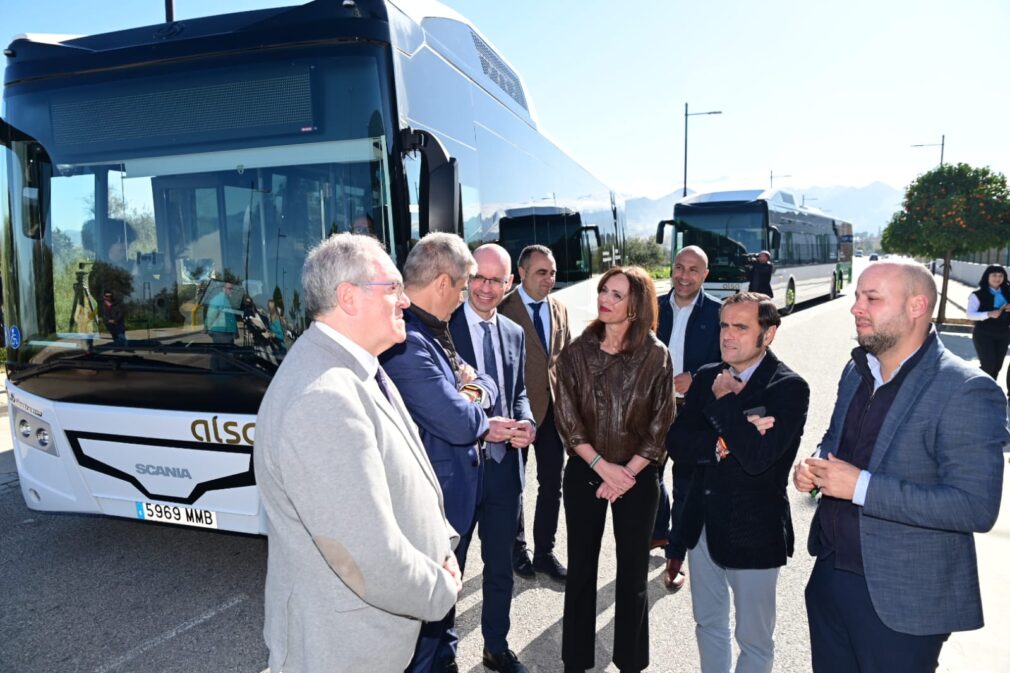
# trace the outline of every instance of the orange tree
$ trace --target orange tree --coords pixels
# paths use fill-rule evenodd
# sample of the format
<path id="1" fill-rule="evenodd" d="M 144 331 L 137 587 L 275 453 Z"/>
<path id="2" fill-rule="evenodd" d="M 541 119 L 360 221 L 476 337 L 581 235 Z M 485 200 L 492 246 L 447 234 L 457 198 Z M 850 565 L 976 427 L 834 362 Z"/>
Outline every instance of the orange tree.
<path id="1" fill-rule="evenodd" d="M 895 213 L 883 232 L 881 244 L 885 251 L 944 260 L 942 288 L 937 321 L 944 322 L 951 259 L 957 256 L 1003 245 L 1010 236 L 1010 194 L 1005 176 L 986 167 L 976 168 L 964 163 L 941 166 L 920 176 L 907 187 L 901 211 Z"/>

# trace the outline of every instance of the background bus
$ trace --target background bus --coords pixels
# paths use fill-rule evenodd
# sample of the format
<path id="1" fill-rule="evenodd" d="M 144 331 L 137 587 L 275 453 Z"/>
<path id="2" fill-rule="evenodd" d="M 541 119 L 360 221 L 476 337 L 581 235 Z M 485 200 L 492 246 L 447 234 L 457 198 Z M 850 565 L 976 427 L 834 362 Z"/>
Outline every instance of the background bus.
<path id="1" fill-rule="evenodd" d="M 749 269 L 758 251 L 770 251 L 775 269 L 772 281 L 775 303 L 785 313 L 791 312 L 797 303 L 824 296 L 835 297 L 846 281 L 851 281 L 852 265 L 852 225 L 811 208 L 797 205 L 792 193 L 777 191 L 748 190 L 714 192 L 693 195 L 674 205 L 674 220 L 659 222 L 656 241 L 662 244 L 666 227 L 673 226 L 672 253 L 694 244 L 705 250 L 709 258 L 710 273 L 704 285 L 705 291 L 719 298 L 747 289 Z"/>
<path id="2" fill-rule="evenodd" d="M 245 12 L 84 37 L 18 36 L 6 50 L 0 179 L 3 218 L 0 245 L 8 339 L 8 387 L 20 485 L 28 506 L 39 510 L 100 513 L 256 533 L 266 530 L 251 465 L 255 412 L 274 371 L 308 321 L 300 299 L 300 273 L 306 251 L 333 232 L 366 231 L 382 240 L 400 264 L 413 242 L 428 231 L 458 232 L 471 246 L 502 239 L 521 220 L 522 241 L 566 245 L 562 261 L 572 282 L 596 274 L 620 257 L 624 222 L 622 201 L 541 134 L 520 77 L 470 22 L 434 2 L 318 0 L 301 6 Z"/>

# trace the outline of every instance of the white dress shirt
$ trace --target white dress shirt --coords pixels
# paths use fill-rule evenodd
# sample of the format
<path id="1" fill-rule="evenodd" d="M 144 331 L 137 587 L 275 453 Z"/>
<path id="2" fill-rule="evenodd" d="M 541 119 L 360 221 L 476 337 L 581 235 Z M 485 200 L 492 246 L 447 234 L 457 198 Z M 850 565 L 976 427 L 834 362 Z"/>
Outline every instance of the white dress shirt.
<path id="1" fill-rule="evenodd" d="M 544 344 L 546 342 L 549 354 L 551 346 L 551 335 L 552 331 L 550 309 L 548 300 L 546 297 L 542 300 L 538 300 L 543 303 L 539 308 L 539 312 L 546 334 L 544 334 Z M 530 304 L 539 301 L 530 297 L 521 284 L 518 288 L 518 293 L 529 316 L 533 321 L 533 310 Z"/>

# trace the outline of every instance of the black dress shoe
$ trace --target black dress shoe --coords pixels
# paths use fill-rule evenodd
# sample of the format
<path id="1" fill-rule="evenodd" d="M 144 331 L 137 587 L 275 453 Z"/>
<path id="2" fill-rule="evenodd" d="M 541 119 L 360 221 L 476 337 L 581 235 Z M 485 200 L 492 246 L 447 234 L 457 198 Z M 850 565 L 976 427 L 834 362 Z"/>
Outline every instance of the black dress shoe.
<path id="1" fill-rule="evenodd" d="M 534 578 L 536 574 L 527 549 L 524 549 L 514 555 L 513 560 L 513 565 L 514 573 L 519 576 L 525 578 Z"/>
<path id="2" fill-rule="evenodd" d="M 518 659 L 514 652 L 507 650 L 500 654 L 492 654 L 486 649 L 483 650 L 483 664 L 486 668 L 501 673 L 529 673 L 529 671 Z"/>
<path id="3" fill-rule="evenodd" d="M 535 556 L 532 565 L 533 569 L 537 572 L 546 574 L 553 579 L 562 582 L 566 581 L 567 577 L 567 570 L 552 552 L 544 556 Z"/>
<path id="4" fill-rule="evenodd" d="M 446 657 L 438 662 L 435 666 L 433 670 L 436 673 L 459 673 L 459 669 L 455 658 L 451 657 Z"/>

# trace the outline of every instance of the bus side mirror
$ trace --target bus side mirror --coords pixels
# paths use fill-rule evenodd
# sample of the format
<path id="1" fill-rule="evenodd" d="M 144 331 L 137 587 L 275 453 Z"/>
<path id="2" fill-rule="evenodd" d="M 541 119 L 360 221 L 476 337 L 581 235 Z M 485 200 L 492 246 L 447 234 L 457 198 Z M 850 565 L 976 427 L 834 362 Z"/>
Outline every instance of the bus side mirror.
<path id="1" fill-rule="evenodd" d="M 405 153 L 417 151 L 421 152 L 423 169 L 420 176 L 419 195 L 419 232 L 421 237 L 432 231 L 462 234 L 461 211 L 461 196 L 458 173 L 458 165 L 455 158 L 449 157 L 444 147 L 438 139 L 428 132 L 407 128 L 400 131 L 401 151 Z"/>
<path id="2" fill-rule="evenodd" d="M 781 232 L 777 227 L 773 226 L 769 226 L 771 237 L 770 243 L 772 250 L 776 252 L 776 257 L 778 256 L 778 252 L 780 248 L 781 240 Z"/>
<path id="3" fill-rule="evenodd" d="M 592 231 L 594 234 L 597 247 L 601 247 L 601 241 L 599 229 L 598 225 L 584 225 L 580 227 L 580 231 Z"/>
<path id="4" fill-rule="evenodd" d="M 15 140 L 28 142 L 27 155 L 27 162 L 24 166 L 23 184 L 21 186 L 22 210 L 22 232 L 25 237 L 40 241 L 44 236 L 50 209 L 50 185 L 53 173 L 51 160 L 47 152 L 37 141 L 12 126 L 4 120 L 0 118 L 0 143 L 9 150 Z"/>
<path id="5" fill-rule="evenodd" d="M 674 220 L 664 220 L 659 222 L 657 226 L 656 239 L 656 243 L 662 245 L 664 241 L 664 237 L 665 227 L 674 225 Z"/>

